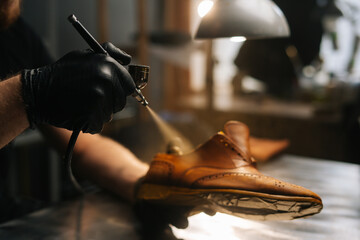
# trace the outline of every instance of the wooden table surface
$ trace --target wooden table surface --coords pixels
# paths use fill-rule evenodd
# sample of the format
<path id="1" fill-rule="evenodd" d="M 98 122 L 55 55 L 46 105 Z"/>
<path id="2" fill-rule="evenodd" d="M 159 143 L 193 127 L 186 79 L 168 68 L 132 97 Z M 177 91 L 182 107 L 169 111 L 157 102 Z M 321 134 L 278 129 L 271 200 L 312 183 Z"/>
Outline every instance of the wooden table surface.
<path id="1" fill-rule="evenodd" d="M 177 229 L 171 226 L 171 230 L 163 239 L 207 240 L 264 239 L 292 239 L 307 239 L 311 240 L 326 239 L 356 240 L 360 238 L 360 165 L 307 158 L 289 155 L 283 155 L 266 163 L 259 165 L 260 172 L 308 188 L 322 196 L 324 207 L 321 213 L 305 219 L 299 219 L 288 221 L 252 221 L 218 213 L 212 217 L 201 213 L 189 218 L 189 227 L 185 229 Z M 19 219 L 0 225 L 0 239 L 107 239 L 160 239 L 153 236 L 141 236 L 137 230 L 139 225 L 129 205 L 114 197 L 100 192 L 95 194 L 88 194 L 82 199 L 78 199 L 39 211 Z"/>

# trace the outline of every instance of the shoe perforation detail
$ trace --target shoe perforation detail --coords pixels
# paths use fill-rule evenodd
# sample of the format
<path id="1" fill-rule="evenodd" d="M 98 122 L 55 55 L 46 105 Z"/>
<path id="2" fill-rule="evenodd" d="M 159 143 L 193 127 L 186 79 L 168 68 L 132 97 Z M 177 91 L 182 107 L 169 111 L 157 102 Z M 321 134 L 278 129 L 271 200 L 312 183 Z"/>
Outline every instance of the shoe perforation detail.
<path id="1" fill-rule="evenodd" d="M 275 179 L 271 177 L 264 175 L 255 174 L 251 173 L 240 173 L 228 172 L 224 172 L 226 173 L 221 173 L 209 175 L 198 179 L 198 180 L 193 183 L 201 183 L 207 181 L 225 177 L 230 176 L 247 176 L 252 177 L 258 179 L 262 178 L 263 179 L 273 179 L 274 181 L 274 186 L 280 188 L 285 188 L 285 184 L 286 184 L 295 188 L 297 188 L 301 189 L 302 187 L 299 186 L 294 184 L 288 183 L 286 183 L 280 180 Z"/>
<path id="2" fill-rule="evenodd" d="M 198 179 L 196 182 L 196 183 L 200 183 L 205 181 L 212 180 L 228 176 L 250 176 L 256 178 L 271 178 L 263 175 L 254 174 L 250 173 L 238 173 L 230 172 L 226 172 L 224 173 L 219 173 L 206 176 L 203 177 Z"/>

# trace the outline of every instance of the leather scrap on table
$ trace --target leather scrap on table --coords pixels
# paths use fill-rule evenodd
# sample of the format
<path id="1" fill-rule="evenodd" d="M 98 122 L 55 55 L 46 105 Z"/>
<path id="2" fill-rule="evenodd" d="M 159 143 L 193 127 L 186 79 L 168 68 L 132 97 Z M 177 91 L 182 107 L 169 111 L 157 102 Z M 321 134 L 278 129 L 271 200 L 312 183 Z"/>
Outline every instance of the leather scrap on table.
<path id="1" fill-rule="evenodd" d="M 251 136 L 249 140 L 250 150 L 252 157 L 254 157 L 257 161 L 262 162 L 267 161 L 273 157 L 284 151 L 290 144 L 290 141 L 287 139 L 282 139 L 278 140 L 265 138 L 259 138 L 253 137 Z"/>

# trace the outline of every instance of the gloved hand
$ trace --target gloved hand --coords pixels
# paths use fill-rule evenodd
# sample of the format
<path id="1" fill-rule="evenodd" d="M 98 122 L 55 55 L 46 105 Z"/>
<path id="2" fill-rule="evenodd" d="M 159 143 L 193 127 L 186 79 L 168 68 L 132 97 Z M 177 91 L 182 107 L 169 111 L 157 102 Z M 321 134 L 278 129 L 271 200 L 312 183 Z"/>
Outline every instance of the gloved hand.
<path id="1" fill-rule="evenodd" d="M 143 229 L 150 231 L 154 231 L 165 228 L 170 224 L 180 229 L 184 229 L 188 227 L 188 218 L 191 211 L 192 207 L 181 206 L 163 205 L 152 203 L 149 201 L 143 201 L 139 200 L 134 204 L 133 208 L 134 212 L 138 219 L 143 225 Z"/>
<path id="2" fill-rule="evenodd" d="M 184 207 L 178 206 L 162 205 L 145 201 L 137 200 L 133 207 L 134 212 L 139 222 L 138 226 L 137 231 L 143 240 L 153 239 L 166 240 L 173 239 L 177 239 L 173 234 L 169 224 L 170 224 L 180 229 L 184 229 L 188 227 L 188 219 L 187 219 L 192 208 L 183 206 Z"/>
<path id="3" fill-rule="evenodd" d="M 144 178 L 140 178 L 137 182 L 135 186 L 134 193 L 134 199 L 133 210 L 135 215 L 139 221 L 140 224 L 138 228 L 138 232 L 142 237 L 142 239 L 175 239 L 168 236 L 172 234 L 170 227 L 169 229 L 169 224 L 181 229 L 184 229 L 188 227 L 188 216 L 192 211 L 193 207 L 190 206 L 168 205 L 161 204 L 137 198 L 137 195 L 141 185 L 143 184 Z"/>
<path id="4" fill-rule="evenodd" d="M 135 85 L 129 73 L 118 61 L 124 64 L 130 63 L 131 57 L 109 43 L 107 43 L 102 46 L 108 51 L 109 55 L 95 53 L 91 50 L 79 51 L 70 52 L 53 64 L 36 69 L 28 70 L 24 70 L 21 77 L 22 85 L 22 94 L 30 126 L 33 127 L 38 124 L 45 123 L 58 127 L 65 128 L 70 130 L 79 129 L 85 132 L 96 133 L 101 131 L 104 123 L 110 121 L 112 114 L 123 109 L 126 103 L 126 97 L 134 92 Z"/>

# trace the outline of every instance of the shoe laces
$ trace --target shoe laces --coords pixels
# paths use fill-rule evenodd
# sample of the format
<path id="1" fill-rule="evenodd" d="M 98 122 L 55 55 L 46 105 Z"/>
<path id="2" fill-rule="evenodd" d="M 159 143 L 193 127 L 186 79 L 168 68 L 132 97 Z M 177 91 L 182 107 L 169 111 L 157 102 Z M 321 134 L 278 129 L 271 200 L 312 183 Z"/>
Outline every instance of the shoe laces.
<path id="1" fill-rule="evenodd" d="M 255 167 L 256 167 L 256 161 L 251 155 L 249 152 L 249 150 L 246 150 L 246 152 L 234 143 L 224 132 L 220 131 L 219 134 L 220 135 L 222 136 L 219 141 L 219 142 L 223 144 L 225 148 L 228 148 L 244 160 Z"/>

